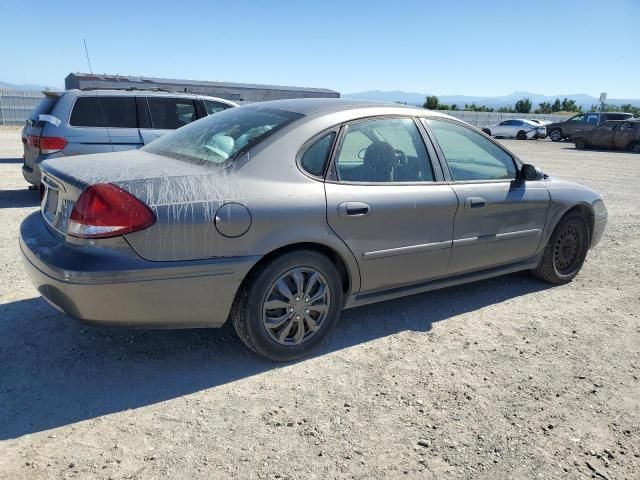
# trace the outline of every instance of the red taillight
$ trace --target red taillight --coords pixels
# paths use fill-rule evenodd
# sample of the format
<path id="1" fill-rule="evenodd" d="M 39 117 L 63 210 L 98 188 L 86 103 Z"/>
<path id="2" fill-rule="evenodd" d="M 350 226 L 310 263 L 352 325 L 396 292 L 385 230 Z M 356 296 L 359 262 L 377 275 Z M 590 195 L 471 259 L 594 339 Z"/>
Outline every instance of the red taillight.
<path id="1" fill-rule="evenodd" d="M 57 152 L 62 150 L 66 147 L 68 143 L 64 137 L 42 137 L 30 135 L 26 138 L 26 143 L 30 146 L 37 148 L 39 148 L 42 154 L 48 154 Z"/>
<path id="2" fill-rule="evenodd" d="M 70 215 L 67 232 L 71 236 L 86 238 L 104 238 L 117 236 L 147 228 L 155 222 L 156 218 L 152 211 L 143 203 L 131 194 L 112 184 L 95 184 L 84 190 L 78 199 Z"/>

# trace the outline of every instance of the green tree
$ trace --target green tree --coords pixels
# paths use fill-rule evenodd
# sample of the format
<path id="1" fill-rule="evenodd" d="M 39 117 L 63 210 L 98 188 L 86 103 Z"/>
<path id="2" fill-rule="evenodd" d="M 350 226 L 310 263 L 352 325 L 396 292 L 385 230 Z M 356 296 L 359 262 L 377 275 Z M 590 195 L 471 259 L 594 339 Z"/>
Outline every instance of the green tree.
<path id="1" fill-rule="evenodd" d="M 449 105 L 445 104 L 438 104 L 438 110 L 449 110 L 452 108 Z"/>
<path id="2" fill-rule="evenodd" d="M 425 103 L 423 104 L 423 108 L 434 110 L 438 109 L 439 104 L 439 100 L 437 96 L 433 95 L 431 96 L 427 96 L 426 99 Z"/>
<path id="3" fill-rule="evenodd" d="M 534 113 L 537 113 L 548 114 L 552 113 L 552 107 L 551 103 L 547 102 L 541 102 L 538 109 L 536 109 Z"/>
<path id="4" fill-rule="evenodd" d="M 532 106 L 532 104 L 529 98 L 524 98 L 522 99 L 517 101 L 515 105 L 515 111 L 518 113 L 530 113 Z"/>
<path id="5" fill-rule="evenodd" d="M 561 103 L 559 99 L 556 99 L 552 105 L 551 108 L 552 112 L 557 112 L 561 111 L 562 105 L 561 107 Z"/>
<path id="6" fill-rule="evenodd" d="M 575 100 L 569 100 L 568 98 L 564 98 L 561 104 L 561 110 L 563 111 L 570 112 L 579 111 L 581 110 L 576 103 Z"/>
<path id="7" fill-rule="evenodd" d="M 452 104 L 451 106 L 451 110 L 458 110 L 458 108 L 457 104 Z"/>

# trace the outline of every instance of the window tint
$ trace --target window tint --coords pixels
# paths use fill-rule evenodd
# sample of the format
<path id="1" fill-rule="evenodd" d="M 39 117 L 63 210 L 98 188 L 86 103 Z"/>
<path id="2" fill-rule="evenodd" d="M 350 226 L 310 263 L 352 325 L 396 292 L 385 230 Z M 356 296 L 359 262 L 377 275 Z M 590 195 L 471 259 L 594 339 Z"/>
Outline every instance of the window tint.
<path id="1" fill-rule="evenodd" d="M 511 121 L 512 120 L 506 120 L 502 122 L 498 125 L 503 126 L 510 126 L 512 124 Z"/>
<path id="2" fill-rule="evenodd" d="M 104 96 L 102 97 L 78 97 L 74 105 L 70 120 L 71 126 L 100 127 L 105 127 L 105 121 L 108 128 L 137 128 L 137 118 L 135 101 L 135 97 L 118 97 Z"/>
<path id="3" fill-rule="evenodd" d="M 219 102 L 207 100 L 204 100 L 205 107 L 208 115 L 211 115 L 231 107 L 230 105 Z"/>
<path id="4" fill-rule="evenodd" d="M 610 122 L 605 122 L 601 124 L 598 128 L 598 130 L 603 130 L 610 131 L 615 130 L 618 124 L 617 122 L 609 121 Z"/>
<path id="5" fill-rule="evenodd" d="M 165 135 L 145 146 L 143 150 L 177 159 L 199 163 L 223 164 L 242 150 L 258 143 L 272 133 L 301 117 L 301 114 L 281 110 L 262 107 L 257 105 L 254 107 L 232 108 L 204 118 L 185 127 Z"/>
<path id="6" fill-rule="evenodd" d="M 586 115 L 586 123 L 589 124 L 593 125 L 597 125 L 598 123 L 599 118 L 597 114 Z M 604 120 L 604 117 L 601 119 Z M 584 122 L 585 121 L 581 122 L 584 123 Z"/>
<path id="7" fill-rule="evenodd" d="M 577 115 L 568 120 L 573 123 L 585 123 L 586 121 L 586 115 Z"/>
<path id="8" fill-rule="evenodd" d="M 429 156 L 419 131 L 412 119 L 391 118 L 365 121 L 348 126 L 336 163 L 338 178 L 344 181 L 371 182 L 401 182 L 434 181 L 434 177 Z"/>
<path id="9" fill-rule="evenodd" d="M 29 120 L 33 122 L 37 122 L 40 114 L 49 114 L 53 107 L 56 103 L 59 98 L 51 95 L 46 95 L 38 104 L 29 116 Z"/>
<path id="10" fill-rule="evenodd" d="M 621 127 L 622 130 L 636 130 L 640 126 L 640 122 L 624 122 Z"/>
<path id="11" fill-rule="evenodd" d="M 444 155 L 452 176 L 455 181 L 479 180 L 516 179 L 516 166 L 514 161 L 508 153 L 486 138 L 466 127 L 451 122 L 436 120 L 426 120 L 433 133 Z"/>
<path id="12" fill-rule="evenodd" d="M 323 137 L 308 148 L 303 155 L 301 161 L 301 165 L 305 171 L 315 176 L 322 176 L 335 137 L 335 132 L 331 132 Z"/>
<path id="13" fill-rule="evenodd" d="M 152 127 L 156 129 L 177 129 L 196 120 L 197 117 L 193 100 L 189 99 L 166 98 L 160 97 L 148 97 L 148 101 L 151 118 Z"/>

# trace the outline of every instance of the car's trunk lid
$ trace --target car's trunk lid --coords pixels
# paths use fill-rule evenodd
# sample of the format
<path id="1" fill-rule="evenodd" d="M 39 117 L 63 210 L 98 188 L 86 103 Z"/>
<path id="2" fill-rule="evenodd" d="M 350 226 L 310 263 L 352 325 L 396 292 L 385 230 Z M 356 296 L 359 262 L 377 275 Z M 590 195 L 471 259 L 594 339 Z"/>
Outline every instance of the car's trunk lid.
<path id="1" fill-rule="evenodd" d="M 223 203 L 243 198 L 242 189 L 233 169 L 224 169 L 194 164 L 154 154 L 141 150 L 57 158 L 44 161 L 42 167 L 45 190 L 41 207 L 42 214 L 48 224 L 61 234 L 66 235 L 69 217 L 78 198 L 88 186 L 103 183 L 113 184 L 132 194 L 150 208 L 156 216 L 156 223 L 144 231 L 126 235 L 131 245 L 142 257 L 152 260 L 182 260 L 215 256 L 218 250 L 214 247 L 219 236 L 214 225 L 215 212 Z M 187 237 L 192 235 L 208 240 L 197 248 Z"/>

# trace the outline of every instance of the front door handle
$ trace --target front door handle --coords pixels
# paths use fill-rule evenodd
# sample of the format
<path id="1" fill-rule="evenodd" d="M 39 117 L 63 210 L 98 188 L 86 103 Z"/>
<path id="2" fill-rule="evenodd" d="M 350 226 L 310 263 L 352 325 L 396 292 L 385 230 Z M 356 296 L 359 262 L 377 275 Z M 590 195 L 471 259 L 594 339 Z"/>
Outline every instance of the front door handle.
<path id="1" fill-rule="evenodd" d="M 467 197 L 465 201 L 465 208 L 482 208 L 486 206 L 486 201 L 484 198 L 480 197 Z"/>
<path id="2" fill-rule="evenodd" d="M 342 216 L 358 217 L 362 217 L 367 215 L 371 212 L 371 207 L 367 203 L 361 202 L 344 202 L 338 205 L 338 214 Z"/>

